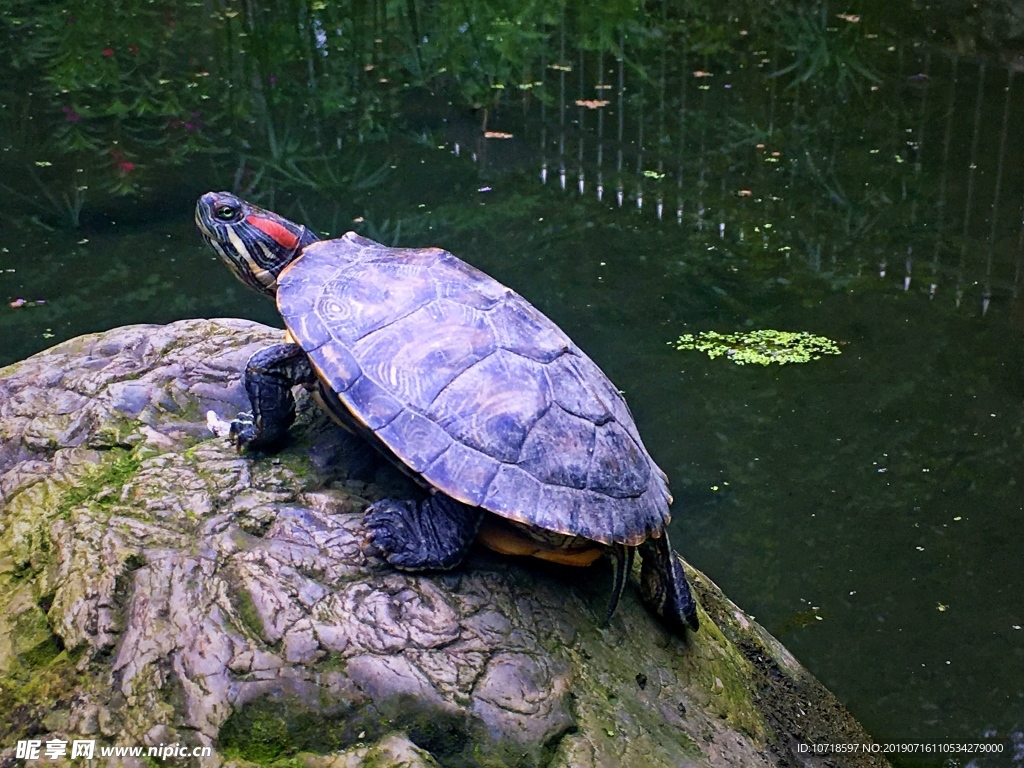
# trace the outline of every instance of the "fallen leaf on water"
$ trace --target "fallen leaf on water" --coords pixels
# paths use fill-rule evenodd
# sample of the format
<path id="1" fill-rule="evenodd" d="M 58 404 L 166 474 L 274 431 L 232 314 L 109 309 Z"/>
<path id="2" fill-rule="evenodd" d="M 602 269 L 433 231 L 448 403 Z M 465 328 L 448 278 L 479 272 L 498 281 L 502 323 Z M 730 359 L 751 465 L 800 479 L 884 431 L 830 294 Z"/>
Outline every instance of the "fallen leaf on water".
<path id="1" fill-rule="evenodd" d="M 693 76 L 697 78 L 712 77 L 713 73 L 701 70 L 693 71 Z"/>
<path id="2" fill-rule="evenodd" d="M 508 139 L 513 138 L 513 134 L 499 131 L 486 131 L 484 135 L 485 138 L 498 139 Z"/>
<path id="3" fill-rule="evenodd" d="M 580 99 L 575 101 L 575 105 L 591 109 L 596 109 L 601 108 L 611 103 L 607 100 L 592 99 L 588 100 Z"/>

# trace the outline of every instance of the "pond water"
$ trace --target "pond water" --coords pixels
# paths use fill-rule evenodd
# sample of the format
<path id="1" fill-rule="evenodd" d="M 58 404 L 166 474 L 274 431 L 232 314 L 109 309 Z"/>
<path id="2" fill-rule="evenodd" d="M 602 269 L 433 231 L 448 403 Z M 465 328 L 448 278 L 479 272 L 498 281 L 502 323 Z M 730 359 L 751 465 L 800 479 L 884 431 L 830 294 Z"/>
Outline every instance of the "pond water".
<path id="1" fill-rule="evenodd" d="M 673 482 L 676 547 L 790 648 L 881 741 L 952 742 L 992 738 L 1017 744 L 1016 764 L 1024 763 L 1024 462 L 1024 297 L 1020 296 L 1024 250 L 1024 84 L 1018 55 L 1021 20 L 1013 4 L 948 4 L 930 11 L 893 10 L 884 4 L 737 3 L 717 10 L 682 0 L 630 5 L 535 3 L 512 16 L 481 4 L 353 3 L 155 3 L 129 19 L 115 3 L 71 3 L 55 9 L 14 1 L 0 13 L 0 366 L 78 334 L 129 324 L 205 316 L 240 316 L 281 325 L 272 304 L 241 287 L 200 242 L 191 221 L 194 198 L 208 189 L 230 189 L 333 236 L 352 228 L 389 244 L 444 246 L 513 287 L 559 323 L 625 391 L 648 447 Z M 802 330 L 838 341 L 841 354 L 797 366 L 740 366 L 671 345 L 682 333 Z"/>

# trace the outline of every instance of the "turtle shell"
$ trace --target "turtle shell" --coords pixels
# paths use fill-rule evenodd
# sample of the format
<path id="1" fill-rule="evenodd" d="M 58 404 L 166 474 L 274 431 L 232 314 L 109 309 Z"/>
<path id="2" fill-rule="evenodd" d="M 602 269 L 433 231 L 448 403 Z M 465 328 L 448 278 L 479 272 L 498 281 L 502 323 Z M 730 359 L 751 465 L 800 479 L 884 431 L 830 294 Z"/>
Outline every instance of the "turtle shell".
<path id="1" fill-rule="evenodd" d="M 396 249 L 349 233 L 340 238 L 311 244 L 279 277 L 277 304 L 289 331 L 306 352 L 324 384 L 353 418 L 426 483 L 458 500 L 515 521 L 604 543 L 637 544 L 668 524 L 670 498 L 666 478 L 645 449 L 624 399 L 600 369 L 550 320 L 515 292 L 449 253 L 439 249 Z"/>

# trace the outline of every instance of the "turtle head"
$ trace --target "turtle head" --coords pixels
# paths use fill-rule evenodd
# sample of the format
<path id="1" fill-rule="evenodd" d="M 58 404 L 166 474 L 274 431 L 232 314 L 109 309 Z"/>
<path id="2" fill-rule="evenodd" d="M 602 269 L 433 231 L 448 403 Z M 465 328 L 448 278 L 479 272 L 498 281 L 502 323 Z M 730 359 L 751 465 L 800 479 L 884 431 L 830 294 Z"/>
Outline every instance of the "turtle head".
<path id="1" fill-rule="evenodd" d="M 196 205 L 195 221 L 203 237 L 243 283 L 261 293 L 271 296 L 275 294 L 279 275 L 301 252 L 306 246 L 318 240 L 308 229 L 276 214 L 253 205 L 227 192 L 208 192 L 201 197 Z"/>

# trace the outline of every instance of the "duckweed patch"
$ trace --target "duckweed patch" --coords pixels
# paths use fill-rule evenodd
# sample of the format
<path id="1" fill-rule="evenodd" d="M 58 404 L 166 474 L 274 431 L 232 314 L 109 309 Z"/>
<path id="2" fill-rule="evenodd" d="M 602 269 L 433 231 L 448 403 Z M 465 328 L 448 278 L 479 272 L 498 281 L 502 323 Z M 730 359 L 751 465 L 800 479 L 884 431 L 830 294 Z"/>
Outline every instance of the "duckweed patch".
<path id="1" fill-rule="evenodd" d="M 712 331 L 684 335 L 674 342 L 670 342 L 678 351 L 694 350 L 706 353 L 712 359 L 723 356 L 738 365 L 754 364 L 758 365 L 804 363 L 820 359 L 825 355 L 838 355 L 841 351 L 838 343 L 826 337 L 813 335 L 807 332 L 794 332 L 764 329 L 743 333 L 722 334 Z"/>

